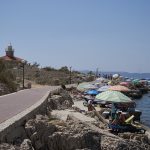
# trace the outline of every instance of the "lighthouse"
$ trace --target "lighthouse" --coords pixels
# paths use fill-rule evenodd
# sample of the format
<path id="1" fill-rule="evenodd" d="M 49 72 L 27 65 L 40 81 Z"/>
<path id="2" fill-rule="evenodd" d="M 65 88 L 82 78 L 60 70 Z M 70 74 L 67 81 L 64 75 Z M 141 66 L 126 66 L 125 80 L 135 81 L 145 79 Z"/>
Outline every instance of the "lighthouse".
<path id="1" fill-rule="evenodd" d="M 15 57 L 14 56 L 14 48 L 13 50 L 12 46 L 10 42 L 5 50 L 6 52 L 6 56 L 10 57 L 11 58 Z"/>
<path id="2" fill-rule="evenodd" d="M 17 57 L 14 55 L 14 50 L 10 42 L 6 48 L 5 47 L 5 52 L 6 52 L 5 56 L 0 57 L 1 60 L 8 61 L 12 61 L 16 63 L 20 63 L 23 61 L 21 60 L 25 60 L 24 59 Z"/>

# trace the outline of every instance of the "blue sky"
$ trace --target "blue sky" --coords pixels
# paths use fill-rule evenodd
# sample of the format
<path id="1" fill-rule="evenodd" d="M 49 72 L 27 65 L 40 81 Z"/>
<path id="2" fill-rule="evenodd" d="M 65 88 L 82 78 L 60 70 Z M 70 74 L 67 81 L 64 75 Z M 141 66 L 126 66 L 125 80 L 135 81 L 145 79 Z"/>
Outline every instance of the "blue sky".
<path id="1" fill-rule="evenodd" d="M 15 50 L 15 55 L 25 59 L 32 63 L 37 62 L 42 66 L 50 66 L 58 68 L 62 66 L 72 66 L 73 69 L 78 70 L 86 70 L 84 69 L 94 70 L 99 67 L 99 71 L 115 71 L 142 72 L 150 72 L 149 62 L 150 58 L 150 0 L 107 0 L 109 1 L 101 0 L 0 0 L 0 55 L 4 55 L 5 51 L 4 50 L 9 42 L 11 42 Z"/>

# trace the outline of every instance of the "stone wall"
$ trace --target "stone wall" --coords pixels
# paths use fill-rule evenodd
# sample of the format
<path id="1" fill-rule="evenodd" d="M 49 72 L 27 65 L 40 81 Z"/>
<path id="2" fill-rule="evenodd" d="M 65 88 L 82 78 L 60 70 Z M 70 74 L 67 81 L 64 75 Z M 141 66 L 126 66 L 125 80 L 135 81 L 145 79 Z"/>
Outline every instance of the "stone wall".
<path id="1" fill-rule="evenodd" d="M 24 137 L 24 132 L 23 128 L 25 124 L 29 119 L 34 118 L 36 114 L 46 114 L 47 112 L 47 108 L 48 98 L 49 98 L 51 94 L 56 93 L 61 89 L 59 87 L 58 89 L 53 91 L 47 92 L 48 93 L 44 96 L 43 96 L 41 100 L 40 100 L 29 108 L 20 113 L 13 117 L 0 124 L 0 143 L 4 142 L 8 143 L 13 142 L 13 139 L 15 139 L 23 135 Z"/>

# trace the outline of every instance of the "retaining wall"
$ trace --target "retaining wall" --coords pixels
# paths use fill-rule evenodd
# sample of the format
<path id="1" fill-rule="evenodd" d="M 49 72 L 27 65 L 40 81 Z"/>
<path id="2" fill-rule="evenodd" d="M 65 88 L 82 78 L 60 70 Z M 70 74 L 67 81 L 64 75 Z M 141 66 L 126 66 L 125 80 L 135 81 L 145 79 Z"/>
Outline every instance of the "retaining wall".
<path id="1" fill-rule="evenodd" d="M 34 117 L 35 117 L 36 114 L 42 114 L 46 112 L 46 107 L 50 94 L 57 93 L 59 92 L 60 87 L 57 88 L 57 89 L 50 91 L 49 91 L 36 103 L 27 109 L 13 117 L 0 124 L 0 143 L 4 142 L 8 143 L 12 143 L 15 138 L 20 137 L 25 135 L 24 133 L 23 126 L 24 126 L 26 121 Z"/>

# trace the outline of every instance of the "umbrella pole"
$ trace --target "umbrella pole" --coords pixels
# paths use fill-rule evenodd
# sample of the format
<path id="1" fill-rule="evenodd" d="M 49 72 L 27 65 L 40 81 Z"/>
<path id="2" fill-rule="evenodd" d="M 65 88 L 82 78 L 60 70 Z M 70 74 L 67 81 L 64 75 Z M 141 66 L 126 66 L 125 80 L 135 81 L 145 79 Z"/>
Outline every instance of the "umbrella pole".
<path id="1" fill-rule="evenodd" d="M 101 122 L 107 125 L 109 122 L 110 121 L 108 121 L 101 115 L 100 115 L 98 111 L 94 111 L 94 114 L 98 117 Z"/>

